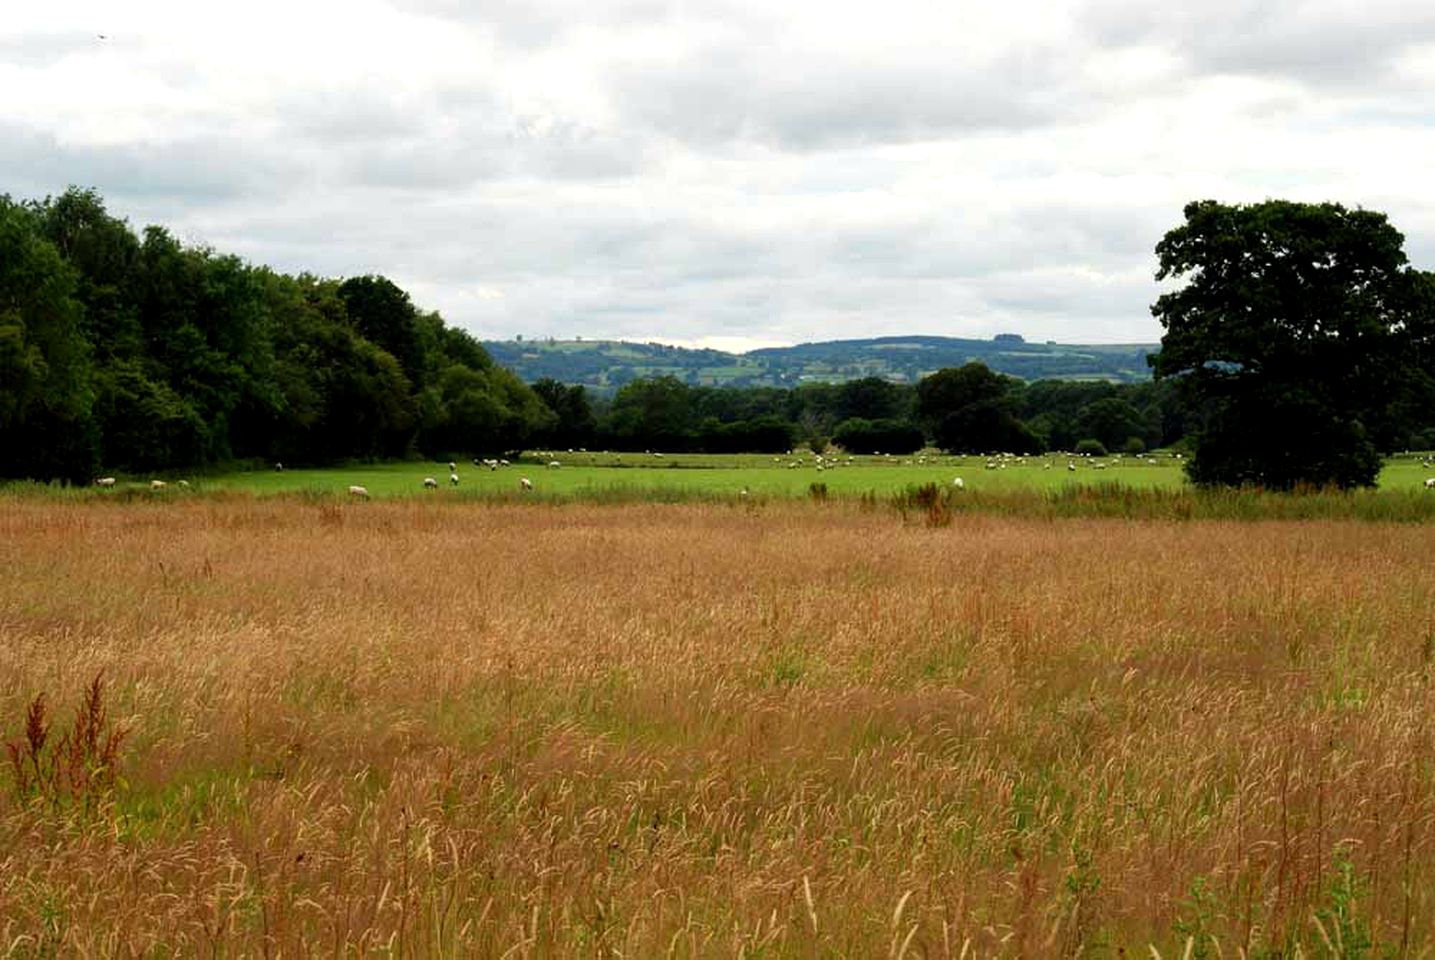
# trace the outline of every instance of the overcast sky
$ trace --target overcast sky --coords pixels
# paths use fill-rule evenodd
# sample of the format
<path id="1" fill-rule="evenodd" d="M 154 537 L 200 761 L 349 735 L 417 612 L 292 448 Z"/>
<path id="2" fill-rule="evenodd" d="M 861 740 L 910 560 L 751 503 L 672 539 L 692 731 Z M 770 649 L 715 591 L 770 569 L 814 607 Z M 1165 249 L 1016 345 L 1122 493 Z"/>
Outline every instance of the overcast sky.
<path id="1" fill-rule="evenodd" d="M 277 269 L 339 277 L 382 272 L 409 291 L 417 304 L 480 336 L 649 339 L 732 348 L 911 333 L 988 337 L 1001 331 L 1067 342 L 1157 341 L 1153 247 L 1191 199 L 1334 201 L 1388 213 L 1416 266 L 1435 269 L 1435 5 L 1417 0 L 1070 0 L 1066 2 L 663 0 L 254 0 L 240 4 L 62 1 L 8 5 L 0 26 L 0 192 L 37 199 L 75 184 L 99 189 L 112 213 Z"/>

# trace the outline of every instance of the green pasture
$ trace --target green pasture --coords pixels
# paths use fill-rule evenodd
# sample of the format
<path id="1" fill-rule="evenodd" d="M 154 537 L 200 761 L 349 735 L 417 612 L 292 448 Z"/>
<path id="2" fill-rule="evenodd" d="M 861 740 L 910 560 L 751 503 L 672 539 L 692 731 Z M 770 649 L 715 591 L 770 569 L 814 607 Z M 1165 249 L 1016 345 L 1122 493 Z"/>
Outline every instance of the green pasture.
<path id="1" fill-rule="evenodd" d="M 1082 458 L 1059 454 L 1025 457 L 952 456 L 930 452 L 911 456 L 831 456 L 819 462 L 809 453 L 779 456 L 586 452 L 535 452 L 494 470 L 468 461 L 458 463 L 458 484 L 452 485 L 447 462 L 406 461 L 312 469 L 266 470 L 187 476 L 179 472 L 121 479 L 117 489 L 147 489 L 150 479 L 187 480 L 192 491 L 229 491 L 265 495 L 284 493 L 345 496 L 350 485 L 364 486 L 374 498 L 409 496 L 456 498 L 520 495 L 520 477 L 531 481 L 535 498 L 736 497 L 745 489 L 756 498 L 808 497 L 813 484 L 824 484 L 829 495 L 839 497 L 877 496 L 885 498 L 917 485 L 934 483 L 947 488 L 960 476 L 965 493 L 992 494 L 1071 492 L 1086 487 L 1122 487 L 1134 490 L 1178 490 L 1188 486 L 1178 458 L 1168 454 Z M 1435 473 L 1413 455 L 1390 459 L 1380 477 L 1380 491 L 1421 490 L 1425 477 Z M 424 488 L 424 477 L 434 477 L 440 485 L 437 491 Z"/>
<path id="2" fill-rule="evenodd" d="M 1099 470 L 1092 461 L 1076 459 L 1077 470 L 1067 470 L 1067 457 L 996 458 L 990 470 L 984 457 L 883 457 L 825 458 L 820 465 L 809 453 L 801 456 L 604 453 L 562 453 L 549 457 L 529 456 L 494 470 L 468 462 L 458 464 L 459 484 L 451 485 L 447 463 L 405 462 L 335 468 L 236 473 L 192 480 L 196 488 L 249 491 L 258 494 L 288 492 L 345 493 L 351 484 L 363 486 L 375 497 L 426 495 L 444 497 L 485 496 L 520 491 L 520 477 L 529 478 L 535 495 L 565 498 L 580 498 L 647 494 L 685 496 L 739 496 L 744 488 L 752 495 L 767 498 L 807 497 L 813 484 L 824 484 L 830 496 L 892 495 L 914 485 L 933 483 L 949 485 L 960 475 L 966 491 L 1006 491 L 1056 488 L 1083 483 L 1119 483 L 1139 488 L 1180 486 L 1186 483 L 1177 460 L 1103 460 Z M 424 490 L 425 476 L 439 480 L 439 491 Z"/>

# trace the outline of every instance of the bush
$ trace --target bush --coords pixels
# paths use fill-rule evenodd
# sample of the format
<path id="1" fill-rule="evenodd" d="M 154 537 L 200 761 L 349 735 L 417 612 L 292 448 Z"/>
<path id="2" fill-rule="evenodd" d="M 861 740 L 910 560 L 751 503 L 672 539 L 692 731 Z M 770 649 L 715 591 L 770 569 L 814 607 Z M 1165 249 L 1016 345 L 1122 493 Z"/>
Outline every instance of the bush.
<path id="1" fill-rule="evenodd" d="M 1087 438 L 1078 442 L 1074 451 L 1079 455 L 1094 456 L 1105 457 L 1108 453 L 1107 449 L 1099 440 Z"/>

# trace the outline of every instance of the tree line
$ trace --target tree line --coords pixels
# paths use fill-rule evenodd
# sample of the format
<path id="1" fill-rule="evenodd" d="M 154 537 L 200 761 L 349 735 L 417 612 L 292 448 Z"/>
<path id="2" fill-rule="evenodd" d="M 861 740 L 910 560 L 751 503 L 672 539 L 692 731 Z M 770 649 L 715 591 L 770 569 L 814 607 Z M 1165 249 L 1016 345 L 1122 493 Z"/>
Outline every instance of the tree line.
<path id="1" fill-rule="evenodd" d="M 608 398 L 547 378 L 529 386 L 494 361 L 475 338 L 414 305 L 406 292 L 381 275 L 338 279 L 287 275 L 199 246 L 187 246 L 157 225 L 136 233 L 91 191 L 72 188 L 55 199 L 0 203 L 0 475 L 85 482 L 101 469 L 136 473 L 248 461 L 321 464 L 354 459 L 487 457 L 533 448 L 782 453 L 799 444 L 901 454 L 932 444 L 952 452 L 1075 450 L 1139 452 L 1186 442 L 1194 449 L 1192 478 L 1205 483 L 1358 485 L 1373 482 L 1381 451 L 1435 447 L 1435 280 L 1405 267 L 1400 238 L 1379 214 L 1277 202 L 1247 208 L 1195 203 L 1157 248 L 1161 276 L 1190 277 L 1186 288 L 1163 295 L 1152 310 L 1167 330 L 1153 381 L 1137 384 L 1015 379 L 976 362 L 935 372 L 909 386 L 875 377 L 792 387 L 700 387 L 669 376 L 633 380 Z"/>
<path id="2" fill-rule="evenodd" d="M 187 246 L 156 225 L 136 235 L 125 222 L 108 214 L 95 192 L 73 188 L 57 198 L 25 203 L 0 196 L 0 467 L 5 476 L 84 481 L 100 468 L 139 472 L 248 460 L 311 463 L 467 452 L 488 454 L 522 448 L 556 419 L 530 387 L 493 361 L 473 337 L 414 305 L 407 293 L 383 277 L 368 276 L 339 280 L 281 274 L 202 247 Z"/>
<path id="3" fill-rule="evenodd" d="M 913 386 L 871 377 L 836 383 L 814 382 L 792 388 L 694 387 L 673 376 L 637 379 L 621 387 L 610 399 L 590 395 L 584 388 L 544 379 L 533 387 L 558 414 L 556 427 L 541 434 L 541 443 L 550 447 L 711 452 L 784 452 L 803 443 L 820 450 L 832 443 L 852 453 L 910 453 L 930 444 L 951 451 L 1032 453 L 1056 449 L 1139 452 L 1180 442 L 1183 421 L 1173 406 L 1173 391 L 1163 383 L 1115 384 L 1102 381 L 1024 381 L 992 371 L 979 361 L 932 373 Z"/>

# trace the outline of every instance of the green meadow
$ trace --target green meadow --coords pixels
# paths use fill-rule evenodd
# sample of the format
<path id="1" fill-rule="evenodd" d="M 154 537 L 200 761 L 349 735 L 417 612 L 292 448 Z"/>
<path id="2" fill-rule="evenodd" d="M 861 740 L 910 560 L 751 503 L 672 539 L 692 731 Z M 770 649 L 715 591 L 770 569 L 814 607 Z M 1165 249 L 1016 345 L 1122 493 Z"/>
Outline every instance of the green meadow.
<path id="1" fill-rule="evenodd" d="M 449 464 L 416 460 L 353 464 L 313 469 L 252 469 L 206 473 L 117 476 L 111 488 L 14 483 L 0 488 L 7 497 L 46 497 L 94 501 L 162 503 L 181 498 L 293 498 L 321 502 L 392 499 L 433 502 L 637 503 L 722 502 L 761 505 L 800 500 L 845 501 L 930 512 L 929 522 L 942 525 L 953 513 L 974 512 L 1036 517 L 1091 516 L 1160 519 L 1350 519 L 1413 522 L 1435 522 L 1435 494 L 1423 485 L 1434 470 L 1425 454 L 1402 454 L 1387 461 L 1377 488 L 1352 491 L 1310 490 L 1295 495 L 1246 489 L 1197 489 L 1186 480 L 1179 457 L 1169 454 L 1083 458 L 1059 454 L 1025 457 L 952 456 L 931 452 L 909 456 L 827 456 L 820 463 L 809 451 L 784 456 L 537 451 L 495 468 L 467 461 L 456 466 L 457 483 L 451 482 Z M 354 486 L 365 488 L 367 499 L 349 495 Z M 437 481 L 437 489 L 424 486 L 425 477 Z"/>
<path id="2" fill-rule="evenodd" d="M 497 470 L 467 462 L 457 464 L 458 484 L 451 484 L 448 463 L 417 461 L 362 464 L 331 468 L 246 471 L 188 478 L 194 490 L 243 491 L 258 495 L 293 493 L 346 495 L 350 485 L 364 486 L 374 498 L 421 495 L 446 497 L 489 496 L 520 492 L 520 478 L 529 478 L 535 497 L 583 499 L 628 496 L 738 497 L 745 488 L 753 496 L 784 498 L 809 496 L 812 484 L 824 484 L 830 496 L 891 496 L 911 486 L 927 484 L 951 485 L 960 476 L 966 492 L 1002 492 L 1057 489 L 1082 484 L 1120 484 L 1140 489 L 1182 487 L 1186 483 L 1178 460 L 1170 457 L 1085 459 L 1060 456 L 1015 458 L 935 455 L 824 457 L 820 464 L 809 452 L 791 456 L 561 452 L 551 456 L 529 455 Z M 440 482 L 438 491 L 426 490 L 422 481 L 429 476 Z M 150 478 L 133 478 L 131 483 L 147 489 Z M 165 475 L 159 478 L 173 482 L 181 477 Z"/>
<path id="3" fill-rule="evenodd" d="M 448 462 L 404 461 L 310 469 L 254 470 L 185 477 L 181 474 L 120 478 L 117 490 L 148 490 L 150 479 L 187 480 L 194 491 L 242 492 L 260 496 L 286 494 L 346 496 L 350 485 L 364 486 L 373 498 L 424 496 L 445 498 L 490 497 L 521 493 L 520 478 L 528 478 L 533 486 L 531 496 L 542 499 L 738 498 L 744 489 L 753 497 L 794 498 L 810 496 L 813 484 L 823 485 L 830 496 L 887 498 L 928 483 L 950 488 L 960 476 L 963 493 L 999 495 L 1026 493 L 1070 495 L 1083 488 L 1122 487 L 1137 491 L 1178 491 L 1189 487 L 1178 458 L 1167 453 L 1138 457 L 1079 458 L 1059 454 L 1025 457 L 951 456 L 933 453 L 904 456 L 830 456 L 819 461 L 805 451 L 790 456 L 579 452 L 532 453 L 494 470 L 469 461 L 457 463 L 458 484 L 451 484 Z M 1423 490 L 1423 478 L 1435 472 L 1413 455 L 1392 458 L 1383 470 L 1377 492 Z M 429 476 L 440 482 L 437 490 L 426 489 L 422 482 Z"/>

